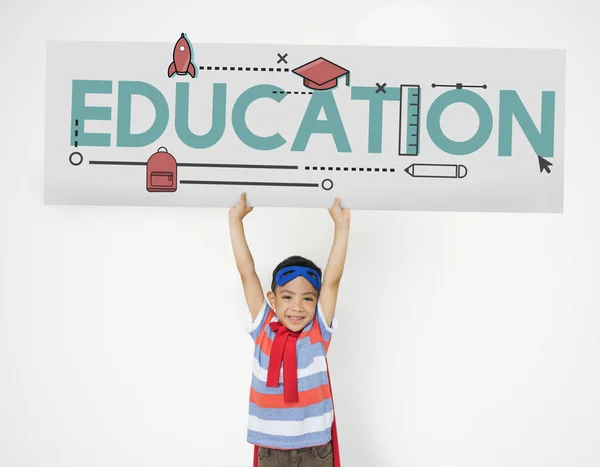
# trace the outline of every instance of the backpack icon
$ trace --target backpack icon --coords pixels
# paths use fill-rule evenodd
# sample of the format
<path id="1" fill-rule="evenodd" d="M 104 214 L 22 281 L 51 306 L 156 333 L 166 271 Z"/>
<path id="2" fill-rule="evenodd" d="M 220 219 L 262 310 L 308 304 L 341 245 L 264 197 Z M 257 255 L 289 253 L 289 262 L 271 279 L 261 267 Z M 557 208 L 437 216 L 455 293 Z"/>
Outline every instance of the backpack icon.
<path id="1" fill-rule="evenodd" d="M 177 189 L 177 163 L 174 157 L 164 147 L 160 147 L 155 153 L 150 156 L 147 163 L 147 185 L 146 187 L 148 192 L 175 192 Z"/>

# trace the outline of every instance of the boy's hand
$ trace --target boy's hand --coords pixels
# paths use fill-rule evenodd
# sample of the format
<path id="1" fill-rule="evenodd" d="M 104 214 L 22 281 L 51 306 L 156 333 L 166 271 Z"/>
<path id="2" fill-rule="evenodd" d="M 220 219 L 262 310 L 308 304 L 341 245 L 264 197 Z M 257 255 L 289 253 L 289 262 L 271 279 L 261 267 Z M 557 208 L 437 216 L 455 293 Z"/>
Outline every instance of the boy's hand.
<path id="1" fill-rule="evenodd" d="M 349 226 L 350 222 L 350 209 L 342 209 L 340 206 L 340 198 L 337 196 L 332 207 L 328 209 L 329 212 L 336 225 Z"/>
<path id="2" fill-rule="evenodd" d="M 230 218 L 242 220 L 245 216 L 253 210 L 253 207 L 248 207 L 246 200 L 246 194 L 244 191 L 240 196 L 240 202 L 233 207 L 229 209 L 229 216 Z"/>

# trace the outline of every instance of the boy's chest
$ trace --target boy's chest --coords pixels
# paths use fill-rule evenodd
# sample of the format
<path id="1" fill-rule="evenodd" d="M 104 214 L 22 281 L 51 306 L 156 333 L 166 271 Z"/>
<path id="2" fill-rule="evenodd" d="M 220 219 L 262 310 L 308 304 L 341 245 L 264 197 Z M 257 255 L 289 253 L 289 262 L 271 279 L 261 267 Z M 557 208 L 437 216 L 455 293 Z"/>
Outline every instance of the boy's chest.
<path id="1" fill-rule="evenodd" d="M 324 346 L 320 341 L 312 342 L 310 336 L 305 337 L 297 340 L 295 348 L 296 352 L 296 364 L 297 368 L 304 368 L 312 363 L 316 357 L 325 356 Z M 270 361 L 270 356 L 272 353 L 274 342 L 265 335 L 261 336 L 264 340 L 259 344 L 262 351 L 258 353 L 259 362 L 261 363 L 260 368 L 266 377 Z M 282 367 L 288 350 L 285 350 L 281 365 Z"/>

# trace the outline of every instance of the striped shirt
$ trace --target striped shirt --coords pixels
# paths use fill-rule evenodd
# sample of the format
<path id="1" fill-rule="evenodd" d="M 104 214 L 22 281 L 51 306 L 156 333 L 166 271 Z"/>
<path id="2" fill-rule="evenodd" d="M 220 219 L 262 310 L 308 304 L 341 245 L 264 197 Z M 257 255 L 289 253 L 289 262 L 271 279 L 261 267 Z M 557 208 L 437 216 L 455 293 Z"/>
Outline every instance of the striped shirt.
<path id="1" fill-rule="evenodd" d="M 331 428 L 333 421 L 332 395 L 330 391 L 326 358 L 332 334 L 337 325 L 335 315 L 329 328 L 326 323 L 323 312 L 318 301 L 315 317 L 302 331 L 296 343 L 298 390 L 298 402 L 290 403 L 284 402 L 283 378 L 283 368 L 280 369 L 279 384 L 277 388 L 266 386 L 271 348 L 276 334 L 268 327 L 269 323 L 279 321 L 266 299 L 262 308 L 255 320 L 245 328 L 255 342 L 249 405 L 249 416 L 247 440 L 251 444 L 278 449 L 295 449 L 326 444 L 331 438 Z"/>

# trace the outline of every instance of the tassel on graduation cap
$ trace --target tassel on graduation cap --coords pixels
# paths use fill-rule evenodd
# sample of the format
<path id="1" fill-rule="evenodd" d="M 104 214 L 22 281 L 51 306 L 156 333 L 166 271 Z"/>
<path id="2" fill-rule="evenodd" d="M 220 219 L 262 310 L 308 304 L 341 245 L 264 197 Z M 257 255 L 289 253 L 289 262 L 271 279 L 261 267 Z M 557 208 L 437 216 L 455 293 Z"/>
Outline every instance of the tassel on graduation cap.
<path id="1" fill-rule="evenodd" d="M 304 78 L 304 86 L 316 90 L 328 90 L 336 87 L 338 78 L 346 75 L 346 86 L 350 85 L 350 71 L 332 62 L 321 57 L 292 70 L 292 72 Z"/>

